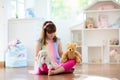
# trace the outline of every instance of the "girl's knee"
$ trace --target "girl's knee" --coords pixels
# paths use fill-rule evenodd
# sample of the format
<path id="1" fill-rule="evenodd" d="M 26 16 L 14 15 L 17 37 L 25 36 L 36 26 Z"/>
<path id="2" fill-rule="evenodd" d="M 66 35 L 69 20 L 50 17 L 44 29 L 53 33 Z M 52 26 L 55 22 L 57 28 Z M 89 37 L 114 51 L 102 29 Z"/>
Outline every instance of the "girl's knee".
<path id="1" fill-rule="evenodd" d="M 67 71 L 71 69 L 75 66 L 76 62 L 74 59 L 73 60 L 69 60 L 65 63 L 62 64 L 63 68 L 64 66 L 65 71 Z"/>

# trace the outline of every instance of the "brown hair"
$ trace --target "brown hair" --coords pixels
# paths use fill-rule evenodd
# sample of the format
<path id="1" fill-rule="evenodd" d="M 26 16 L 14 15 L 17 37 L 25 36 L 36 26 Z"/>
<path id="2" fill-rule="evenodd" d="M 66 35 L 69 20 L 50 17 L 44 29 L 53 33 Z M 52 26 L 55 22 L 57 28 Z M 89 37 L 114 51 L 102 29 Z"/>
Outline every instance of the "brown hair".
<path id="1" fill-rule="evenodd" d="M 46 39 L 47 37 L 46 32 L 48 32 L 50 34 L 56 32 L 56 28 L 55 24 L 51 21 L 46 21 L 43 25 L 42 30 L 41 39 L 41 43 L 42 45 L 46 45 L 47 44 Z M 58 39 L 56 35 L 55 35 L 53 39 L 53 40 L 55 43 Z"/>

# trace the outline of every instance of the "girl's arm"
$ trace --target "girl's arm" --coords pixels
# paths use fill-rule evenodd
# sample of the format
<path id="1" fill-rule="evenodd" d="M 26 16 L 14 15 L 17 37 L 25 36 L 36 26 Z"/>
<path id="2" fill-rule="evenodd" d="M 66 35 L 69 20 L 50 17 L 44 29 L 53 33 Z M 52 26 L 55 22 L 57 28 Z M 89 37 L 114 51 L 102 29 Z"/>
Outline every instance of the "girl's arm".
<path id="1" fill-rule="evenodd" d="M 62 43 L 60 42 L 59 41 L 58 50 L 60 57 L 61 57 L 63 53 L 62 48 Z"/>
<path id="2" fill-rule="evenodd" d="M 37 42 L 35 49 L 35 61 L 37 59 L 39 51 L 41 50 L 41 46 L 39 42 Z"/>

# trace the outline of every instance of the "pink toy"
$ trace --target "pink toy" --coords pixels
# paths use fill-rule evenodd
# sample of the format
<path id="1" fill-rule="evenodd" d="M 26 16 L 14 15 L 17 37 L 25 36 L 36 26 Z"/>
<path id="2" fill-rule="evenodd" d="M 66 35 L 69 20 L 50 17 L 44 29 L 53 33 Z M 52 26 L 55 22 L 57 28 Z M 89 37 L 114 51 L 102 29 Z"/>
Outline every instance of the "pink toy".
<path id="1" fill-rule="evenodd" d="M 104 14 L 99 14 L 98 19 L 98 24 L 99 28 L 107 28 L 108 26 L 108 16 Z"/>
<path id="2" fill-rule="evenodd" d="M 111 49 L 110 56 L 111 57 L 118 63 L 120 62 L 120 52 L 119 54 L 117 49 L 113 49 L 112 51 Z"/>

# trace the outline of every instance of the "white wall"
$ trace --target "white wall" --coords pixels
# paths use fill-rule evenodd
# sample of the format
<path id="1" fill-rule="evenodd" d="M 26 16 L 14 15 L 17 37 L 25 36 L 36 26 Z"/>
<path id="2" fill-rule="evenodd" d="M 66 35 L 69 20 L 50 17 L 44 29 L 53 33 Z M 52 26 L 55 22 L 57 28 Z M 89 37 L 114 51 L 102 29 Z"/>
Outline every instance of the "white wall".
<path id="1" fill-rule="evenodd" d="M 7 12 L 8 14 L 7 9 L 8 11 L 7 7 L 8 3 L 7 5 L 7 0 L 0 0 L 0 61 L 4 61 L 4 51 L 7 44 L 7 26 L 8 28 L 7 21 L 8 17 L 7 16 Z"/>
<path id="2" fill-rule="evenodd" d="M 9 26 L 8 29 L 8 40 L 11 41 L 17 39 L 19 39 L 27 49 L 28 61 L 28 65 L 33 65 L 34 61 L 33 63 L 34 57 L 34 52 L 36 40 L 39 38 L 41 32 L 41 28 L 43 23 L 43 20 L 41 19 L 11 19 L 10 21 L 9 19 L 8 26 Z"/>
<path id="3" fill-rule="evenodd" d="M 72 22 L 74 21 L 70 20 L 64 20 L 62 21 L 54 21 L 56 25 L 57 29 L 57 34 L 59 38 L 60 36 L 62 43 L 63 51 L 67 50 L 66 49 L 66 43 L 71 42 L 71 40 L 70 27 L 74 24 Z"/>
<path id="4" fill-rule="evenodd" d="M 49 0 L 38 0 L 35 2 L 35 6 L 36 16 L 41 18 L 48 19 L 50 14 L 50 11 L 49 11 L 51 7 L 50 6 L 49 2 L 51 1 Z"/>

